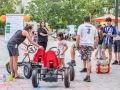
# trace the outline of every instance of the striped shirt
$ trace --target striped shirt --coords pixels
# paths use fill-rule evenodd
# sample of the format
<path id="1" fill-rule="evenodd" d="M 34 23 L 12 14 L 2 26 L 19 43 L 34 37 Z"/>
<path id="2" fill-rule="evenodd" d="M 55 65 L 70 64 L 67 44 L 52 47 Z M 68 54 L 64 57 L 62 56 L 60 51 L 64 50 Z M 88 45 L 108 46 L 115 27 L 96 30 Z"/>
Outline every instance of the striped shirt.
<path id="1" fill-rule="evenodd" d="M 104 27 L 103 32 L 104 33 L 114 35 L 118 34 L 117 33 L 116 28 L 115 27 L 111 25 L 110 27 L 106 26 Z M 108 38 L 108 36 L 104 36 L 103 41 L 103 43 L 108 44 L 113 44 L 113 37 L 109 36 Z"/>

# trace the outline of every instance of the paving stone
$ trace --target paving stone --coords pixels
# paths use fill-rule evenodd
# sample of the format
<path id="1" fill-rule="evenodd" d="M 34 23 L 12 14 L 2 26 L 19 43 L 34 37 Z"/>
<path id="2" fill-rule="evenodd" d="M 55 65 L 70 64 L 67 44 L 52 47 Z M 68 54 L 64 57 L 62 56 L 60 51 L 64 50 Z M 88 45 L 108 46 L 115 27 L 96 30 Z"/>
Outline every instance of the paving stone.
<path id="1" fill-rule="evenodd" d="M 58 80 L 58 82 L 51 83 L 49 82 L 40 81 L 39 87 L 35 88 L 33 88 L 31 79 L 28 79 L 18 80 L 19 79 L 9 82 L 10 81 L 2 82 L 2 74 L 6 74 L 7 78 L 9 75 L 6 70 L 6 66 L 5 66 L 9 61 L 9 57 L 7 49 L 7 43 L 4 42 L 4 36 L 0 36 L 0 49 L 1 47 L 0 54 L 0 90 L 120 90 L 120 65 L 111 65 L 110 73 L 106 74 L 98 74 L 95 72 L 96 68 L 96 60 L 94 60 L 94 51 L 92 54 L 92 59 L 91 64 L 92 62 L 92 66 L 91 81 L 93 82 L 84 82 L 83 79 L 85 78 L 86 74 L 87 73 L 82 73 L 78 72 L 83 68 L 82 60 L 76 54 L 76 58 L 75 56 L 77 66 L 73 67 L 75 68 L 75 80 L 71 82 L 70 87 L 71 88 L 65 88 L 64 83 L 64 81 L 60 80 Z M 74 42 L 72 41 L 70 42 L 66 41 L 69 47 L 67 51 L 66 50 L 65 59 L 65 63 L 71 61 L 70 54 L 70 48 Z M 51 38 L 48 43 L 47 51 L 50 47 L 54 46 L 57 46 L 58 41 L 53 41 Z M 24 57 L 23 55 L 24 51 L 20 48 L 24 48 L 23 44 L 22 46 L 21 44 L 19 50 L 20 55 L 19 58 L 19 63 Z M 19 67 L 18 72 L 21 74 L 19 75 L 23 75 L 23 67 Z M 112 60 L 116 60 L 114 58 L 114 54 L 113 52 L 113 56 Z M 106 54 L 108 58 L 108 51 L 106 51 Z M 30 55 L 32 60 L 33 56 L 33 55 Z M 76 53 L 78 53 L 77 50 Z"/>

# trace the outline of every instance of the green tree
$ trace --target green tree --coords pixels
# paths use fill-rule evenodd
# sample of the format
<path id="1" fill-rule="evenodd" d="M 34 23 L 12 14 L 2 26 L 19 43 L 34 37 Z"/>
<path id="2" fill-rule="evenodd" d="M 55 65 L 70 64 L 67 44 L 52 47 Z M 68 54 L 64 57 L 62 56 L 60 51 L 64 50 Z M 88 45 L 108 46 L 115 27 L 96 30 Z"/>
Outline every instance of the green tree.
<path id="1" fill-rule="evenodd" d="M 96 16 L 101 16 L 105 14 L 104 10 L 102 9 L 105 7 L 107 7 L 109 12 L 107 13 L 110 13 L 110 9 L 114 7 L 114 0 L 32 0 L 32 2 L 30 2 L 28 7 L 27 8 L 25 12 L 26 14 L 30 14 L 32 21 L 35 21 L 40 22 L 42 20 L 46 20 L 46 3 L 49 3 L 47 4 L 48 6 L 48 21 L 50 25 L 54 28 L 63 28 L 67 26 L 65 25 L 71 24 L 80 25 L 78 24 L 82 23 L 82 19 L 84 15 L 90 15 L 92 18 Z"/>
<path id="2" fill-rule="evenodd" d="M 0 0 L 0 17 L 2 15 L 11 14 L 15 13 L 16 9 L 16 6 L 19 5 L 21 0 Z M 2 31 L 3 33 L 4 31 L 5 22 L 0 22 L 0 35 Z"/>

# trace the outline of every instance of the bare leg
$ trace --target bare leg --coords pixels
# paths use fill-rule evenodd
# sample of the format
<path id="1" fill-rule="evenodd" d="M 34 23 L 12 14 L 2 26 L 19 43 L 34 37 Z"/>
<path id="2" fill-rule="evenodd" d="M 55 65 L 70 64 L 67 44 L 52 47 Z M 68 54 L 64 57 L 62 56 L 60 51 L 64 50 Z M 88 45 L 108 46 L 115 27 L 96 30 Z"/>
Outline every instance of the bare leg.
<path id="1" fill-rule="evenodd" d="M 59 59 L 60 67 L 62 67 L 62 62 L 60 57 Z"/>
<path id="2" fill-rule="evenodd" d="M 15 73 L 15 77 L 17 77 L 18 76 L 17 67 L 18 56 L 13 56 L 13 68 Z"/>
<path id="3" fill-rule="evenodd" d="M 87 75 L 90 76 L 91 68 L 91 61 L 87 61 Z"/>
<path id="4" fill-rule="evenodd" d="M 98 48 L 95 53 L 95 59 L 99 58 L 98 57 Z"/>
<path id="5" fill-rule="evenodd" d="M 112 50 L 108 50 L 109 56 L 109 65 L 111 63 L 112 57 Z"/>
<path id="6" fill-rule="evenodd" d="M 15 75 L 13 68 L 13 58 L 14 57 L 10 56 L 10 60 L 9 67 L 10 65 L 10 70 L 13 76 Z"/>
<path id="7" fill-rule="evenodd" d="M 64 58 L 61 58 L 61 60 L 63 67 L 66 67 L 65 63 Z"/>
<path id="8" fill-rule="evenodd" d="M 75 60 L 75 50 L 72 46 L 71 49 L 71 60 Z"/>
<path id="9" fill-rule="evenodd" d="M 86 62 L 87 61 L 83 60 L 83 65 L 85 69 L 86 67 Z"/>
<path id="10" fill-rule="evenodd" d="M 106 60 L 105 49 L 102 49 L 102 55 L 104 60 Z"/>
<path id="11" fill-rule="evenodd" d="M 117 51 L 116 53 L 115 51 L 115 60 L 119 61 L 118 60 Z"/>

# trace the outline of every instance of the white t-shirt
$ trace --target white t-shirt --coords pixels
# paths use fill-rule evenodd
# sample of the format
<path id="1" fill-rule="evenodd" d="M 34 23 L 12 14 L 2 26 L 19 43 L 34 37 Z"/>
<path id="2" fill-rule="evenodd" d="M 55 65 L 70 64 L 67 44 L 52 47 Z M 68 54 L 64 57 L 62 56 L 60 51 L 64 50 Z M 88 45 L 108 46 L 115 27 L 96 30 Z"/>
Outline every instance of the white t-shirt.
<path id="1" fill-rule="evenodd" d="M 85 23 L 83 24 L 78 27 L 78 31 L 77 34 L 80 35 L 80 44 L 79 42 L 80 45 L 93 46 L 94 44 L 95 37 L 99 35 L 98 34 L 96 27 L 95 29 L 95 26 L 94 26 L 89 23 Z"/>
<path id="2" fill-rule="evenodd" d="M 58 47 L 59 51 L 60 49 L 60 55 L 62 53 L 64 49 L 64 45 L 66 44 L 64 40 L 60 41 L 59 40 Z"/>

